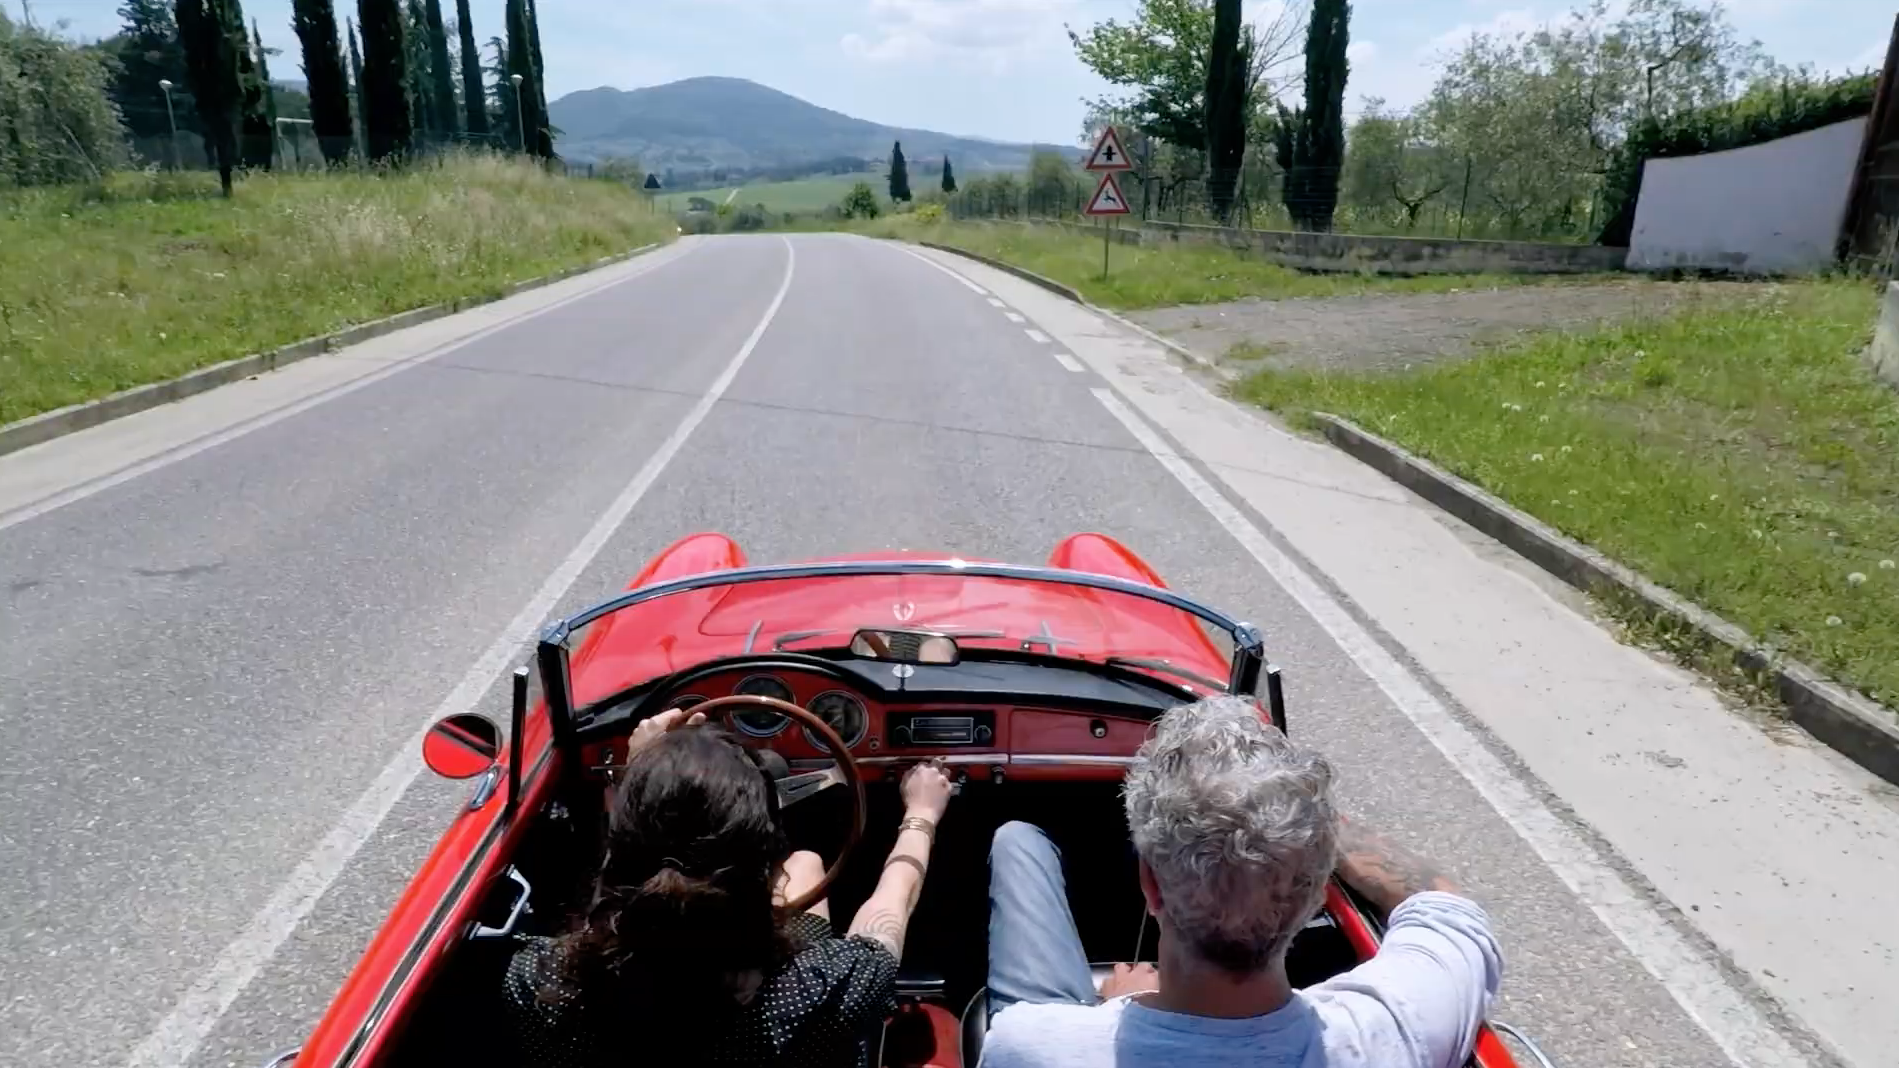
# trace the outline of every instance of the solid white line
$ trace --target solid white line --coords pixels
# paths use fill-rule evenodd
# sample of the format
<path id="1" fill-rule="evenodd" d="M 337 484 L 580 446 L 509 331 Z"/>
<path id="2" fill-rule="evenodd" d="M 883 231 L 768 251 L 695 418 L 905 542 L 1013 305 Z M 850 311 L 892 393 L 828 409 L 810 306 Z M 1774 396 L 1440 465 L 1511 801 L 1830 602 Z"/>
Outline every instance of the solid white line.
<path id="1" fill-rule="evenodd" d="M 1064 351 L 1058 350 L 1053 353 L 1055 358 L 1067 371 L 1078 373 L 1085 373 L 1085 368 L 1074 356 Z"/>
<path id="2" fill-rule="evenodd" d="M 494 640 L 456 687 L 424 720 L 420 731 L 401 746 L 395 757 L 294 871 L 128 1059 L 129 1068 L 182 1068 L 225 1012 L 300 923 L 421 772 L 420 748 L 429 723 L 474 705 L 623 522 L 730 386 L 784 302 L 793 278 L 796 257 L 790 241 L 781 237 L 787 249 L 787 269 L 776 295 L 739 350 L 706 392 L 532 597 Z"/>
<path id="3" fill-rule="evenodd" d="M 1026 329 L 1025 332 L 1030 339 L 1038 343 L 1045 344 L 1050 343 L 1051 339 L 1046 333 L 1036 329 Z"/>
<path id="4" fill-rule="evenodd" d="M 896 245 L 900 250 L 956 280 L 960 284 L 979 294 L 989 296 L 988 291 L 970 279 L 930 258 L 902 245 Z"/>
<path id="5" fill-rule="evenodd" d="M 1005 311 L 1005 317 L 1014 324 L 1022 324 L 1026 322 L 1025 317 L 1018 313 L 1010 311 Z"/>
<path id="6" fill-rule="evenodd" d="M 1007 307 L 1004 302 L 994 297 L 987 298 L 989 304 L 994 307 L 1000 309 Z"/>
<path id="7" fill-rule="evenodd" d="M 633 271 L 425 351 L 197 439 L 120 470 L 38 500 L 0 516 L 1 531 L 188 458 L 262 428 L 268 427 L 319 405 L 364 388 L 417 365 L 448 354 L 501 331 L 650 273 L 689 254 L 691 249 L 672 259 L 649 262 Z"/>
<path id="8" fill-rule="evenodd" d="M 1738 1068 L 1793 1068 L 1810 1063 L 1725 977 L 1712 957 L 1684 937 L 1580 835 L 1567 825 L 1489 750 L 1406 668 L 1297 563 L 1276 547 L 1254 524 L 1110 389 L 1094 388 L 1094 395 L 1292 597 L 1296 600 L 1556 874 L 1653 975 Z"/>

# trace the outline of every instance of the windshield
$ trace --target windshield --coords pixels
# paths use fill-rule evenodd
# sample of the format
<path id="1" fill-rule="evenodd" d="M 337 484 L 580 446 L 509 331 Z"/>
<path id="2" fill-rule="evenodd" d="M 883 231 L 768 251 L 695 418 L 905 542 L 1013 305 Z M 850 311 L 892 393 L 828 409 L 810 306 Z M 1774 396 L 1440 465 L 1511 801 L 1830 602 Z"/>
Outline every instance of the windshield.
<path id="1" fill-rule="evenodd" d="M 928 631 L 953 635 L 969 659 L 990 649 L 1119 664 L 1204 692 L 1224 689 L 1232 673 L 1236 639 L 1222 617 L 1165 592 L 1098 576 L 1049 569 L 1013 568 L 1024 577 L 974 573 L 981 565 L 927 567 L 913 562 L 903 565 L 844 564 L 796 569 L 752 569 L 686 580 L 660 595 L 615 607 L 572 630 L 563 643 L 570 654 L 571 704 L 580 709 L 654 679 L 716 658 L 779 651 L 812 652 L 845 648 L 857 630 L 866 628 Z"/>

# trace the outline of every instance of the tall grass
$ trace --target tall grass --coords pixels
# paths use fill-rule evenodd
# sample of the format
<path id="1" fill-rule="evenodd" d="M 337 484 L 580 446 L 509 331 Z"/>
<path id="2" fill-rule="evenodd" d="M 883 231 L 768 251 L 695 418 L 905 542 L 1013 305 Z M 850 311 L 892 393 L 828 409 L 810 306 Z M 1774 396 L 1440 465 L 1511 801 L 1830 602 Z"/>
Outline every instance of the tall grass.
<path id="1" fill-rule="evenodd" d="M 241 181 L 232 200 L 219 198 L 212 175 L 118 174 L 98 186 L 23 192 L 0 197 L 0 424 L 421 305 L 497 295 L 510 284 L 671 236 L 674 223 L 625 186 L 556 177 L 531 164 L 496 156 L 459 155 L 398 172 L 255 176 Z"/>

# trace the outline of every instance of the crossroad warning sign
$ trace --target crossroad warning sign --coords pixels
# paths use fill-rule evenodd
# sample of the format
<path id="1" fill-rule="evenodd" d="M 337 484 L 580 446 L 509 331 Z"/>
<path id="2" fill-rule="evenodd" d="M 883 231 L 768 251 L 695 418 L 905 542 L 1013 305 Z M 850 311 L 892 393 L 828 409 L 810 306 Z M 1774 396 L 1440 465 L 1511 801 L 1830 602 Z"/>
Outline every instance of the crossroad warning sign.
<path id="1" fill-rule="evenodd" d="M 1084 213 L 1090 216 L 1109 216 L 1130 214 L 1130 209 L 1113 173 L 1102 174 L 1100 182 Z"/>
<path id="2" fill-rule="evenodd" d="M 1117 130 L 1114 126 L 1108 125 L 1101 133 L 1083 169 L 1093 172 L 1117 172 L 1132 169 L 1133 164 L 1127 157 Z"/>

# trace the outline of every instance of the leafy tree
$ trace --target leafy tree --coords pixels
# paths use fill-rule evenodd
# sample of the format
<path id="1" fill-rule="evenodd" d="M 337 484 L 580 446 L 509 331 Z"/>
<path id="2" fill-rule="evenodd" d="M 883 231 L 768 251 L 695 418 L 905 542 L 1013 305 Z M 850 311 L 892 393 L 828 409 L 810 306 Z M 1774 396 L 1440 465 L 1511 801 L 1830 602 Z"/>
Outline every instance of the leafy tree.
<path id="1" fill-rule="evenodd" d="M 844 218 L 853 218 L 876 219 L 880 213 L 880 207 L 874 191 L 868 183 L 861 181 L 856 183 L 840 203 L 839 211 Z"/>
<path id="2" fill-rule="evenodd" d="M 1245 154 L 1248 122 L 1252 107 L 1248 74 L 1250 68 L 1249 41 L 1243 39 L 1241 0 L 1217 0 L 1204 95 L 1209 200 L 1215 217 L 1224 223 L 1230 216 Z M 1314 26 L 1318 25 L 1317 12 L 1322 5 L 1315 5 Z"/>
<path id="3" fill-rule="evenodd" d="M 293 0 L 293 24 L 300 41 L 313 130 L 326 161 L 333 165 L 348 161 L 353 133 L 349 89 L 336 27 L 332 0 Z"/>
<path id="4" fill-rule="evenodd" d="M 190 86 L 206 141 L 207 150 L 219 172 L 221 189 L 226 198 L 232 194 L 233 174 L 239 163 L 238 127 L 245 108 L 246 88 L 240 58 L 248 56 L 249 46 L 236 0 L 178 0 L 176 16 L 180 39 L 185 49 Z"/>
<path id="5" fill-rule="evenodd" d="M 408 49 L 400 0 L 358 0 L 361 25 L 366 154 L 374 162 L 394 161 L 411 148 L 415 134 L 409 95 Z"/>
<path id="6" fill-rule="evenodd" d="M 944 156 L 941 178 L 941 190 L 948 195 L 957 192 L 957 185 L 949 158 Z"/>
<path id="7" fill-rule="evenodd" d="M 109 95 L 111 55 L 98 49 L 82 48 L 36 28 L 14 23 L 0 10 L 0 182 L 23 186 L 94 180 L 124 160 L 124 131 L 118 110 Z"/>
<path id="8" fill-rule="evenodd" d="M 1042 214 L 1064 214 L 1073 210 L 1073 199 L 1076 192 L 1075 172 L 1067 157 L 1059 152 L 1043 149 L 1034 149 L 1031 155 L 1026 190 L 1032 211 Z"/>
<path id="9" fill-rule="evenodd" d="M 359 151 L 366 151 L 366 130 L 367 98 L 365 92 L 363 66 L 354 22 L 346 18 L 349 59 L 353 97 L 355 106 L 354 125 Z"/>
<path id="10" fill-rule="evenodd" d="M 275 152 L 275 122 L 277 115 L 273 88 L 270 78 L 267 57 L 276 50 L 265 49 L 257 23 L 253 21 L 247 46 L 240 54 L 240 73 L 243 80 L 243 107 L 241 125 L 243 165 L 248 168 L 267 171 L 272 168 Z M 234 8 L 238 0 L 230 0 Z"/>
<path id="11" fill-rule="evenodd" d="M 1356 218 L 1383 224 L 1401 222 L 1408 231 L 1415 228 L 1422 209 L 1450 186 L 1451 170 L 1439 148 L 1422 142 L 1420 120 L 1386 111 L 1380 99 L 1367 100 L 1365 110 L 1349 130 L 1341 187 L 1341 202 L 1350 206 Z"/>
<path id="12" fill-rule="evenodd" d="M 1315 0 L 1308 28 L 1306 51 L 1305 107 L 1298 114 L 1282 113 L 1282 119 L 1289 129 L 1281 143 L 1282 161 L 1287 168 L 1282 198 L 1297 227 L 1317 231 L 1331 230 L 1344 154 L 1343 99 L 1349 68 L 1346 52 L 1349 41 L 1350 4 L 1345 0 Z"/>
<path id="13" fill-rule="evenodd" d="M 486 137 L 490 131 L 486 99 L 483 84 L 480 53 L 474 36 L 468 0 L 456 0 L 463 101 L 467 133 L 476 137 Z"/>
<path id="14" fill-rule="evenodd" d="M 486 70 L 488 77 L 488 98 L 491 130 L 502 147 L 518 147 L 520 136 L 514 92 L 509 82 L 509 62 L 506 44 L 500 37 L 491 37 L 488 44 L 492 59 Z"/>
<path id="15" fill-rule="evenodd" d="M 186 58 L 170 0 L 125 0 L 117 10 L 122 20 L 122 31 L 107 44 L 117 63 L 111 90 L 129 136 L 140 139 L 169 138 L 173 117 L 181 130 L 196 129 L 196 112 L 189 94 Z M 172 82 L 170 119 L 161 80 Z"/>
<path id="16" fill-rule="evenodd" d="M 443 136 L 451 136 L 458 131 L 460 123 L 454 85 L 454 71 L 450 63 L 448 41 L 439 0 L 426 0 L 425 7 L 432 100 L 434 107 L 433 125 Z"/>
<path id="17" fill-rule="evenodd" d="M 893 202 L 907 202 L 912 199 L 907 174 L 907 166 L 901 148 L 900 142 L 894 142 L 888 169 L 888 190 L 890 198 Z"/>

